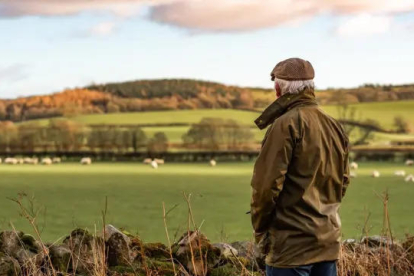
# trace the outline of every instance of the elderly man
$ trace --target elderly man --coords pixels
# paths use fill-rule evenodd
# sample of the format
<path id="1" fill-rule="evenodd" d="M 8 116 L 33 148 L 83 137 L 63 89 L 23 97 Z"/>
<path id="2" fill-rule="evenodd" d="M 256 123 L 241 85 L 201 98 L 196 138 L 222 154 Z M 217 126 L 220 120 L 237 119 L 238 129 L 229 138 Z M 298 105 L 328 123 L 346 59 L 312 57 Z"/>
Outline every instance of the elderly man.
<path id="1" fill-rule="evenodd" d="M 314 70 L 310 62 L 297 58 L 291 58 L 277 64 L 270 75 L 275 82 L 276 95 L 278 99 L 267 108 L 255 122 L 260 129 L 268 128 L 262 143 L 261 151 L 255 164 L 252 182 L 251 218 L 257 244 L 266 256 L 266 272 L 268 276 L 337 276 L 336 263 L 340 249 L 341 225 L 338 210 L 349 182 L 348 153 L 348 139 L 340 124 L 320 109 L 315 99 L 313 78 Z"/>

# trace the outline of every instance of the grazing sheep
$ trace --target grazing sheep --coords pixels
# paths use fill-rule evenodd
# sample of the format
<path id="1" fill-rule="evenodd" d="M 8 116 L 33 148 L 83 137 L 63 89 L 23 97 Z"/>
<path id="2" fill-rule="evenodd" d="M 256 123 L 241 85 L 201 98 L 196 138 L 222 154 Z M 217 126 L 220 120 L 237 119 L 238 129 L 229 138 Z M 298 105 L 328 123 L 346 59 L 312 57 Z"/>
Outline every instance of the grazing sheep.
<path id="1" fill-rule="evenodd" d="M 0 157 L 0 165 L 2 163 L 2 159 Z"/>
<path id="2" fill-rule="evenodd" d="M 155 162 L 159 165 L 161 165 L 165 163 L 164 160 L 165 159 L 154 159 Z"/>
<path id="3" fill-rule="evenodd" d="M 350 169 L 356 170 L 357 168 L 358 170 L 358 164 L 355 162 L 351 162 L 350 165 Z"/>
<path id="4" fill-rule="evenodd" d="M 56 164 L 57 163 L 61 163 L 61 158 L 59 157 L 54 157 L 52 160 L 52 162 Z"/>
<path id="5" fill-rule="evenodd" d="M 399 171 L 395 171 L 394 174 L 394 175 L 399 176 L 405 176 L 406 174 L 407 173 L 403 170 L 397 170 Z"/>
<path id="6" fill-rule="evenodd" d="M 145 164 L 151 164 L 152 160 L 151 158 L 145 158 L 143 162 Z"/>
<path id="7" fill-rule="evenodd" d="M 210 162 L 210 166 L 215 167 L 217 164 L 215 160 L 213 159 L 211 159 Z"/>
<path id="8" fill-rule="evenodd" d="M 17 158 L 17 164 L 24 164 L 24 159 L 22 158 Z"/>
<path id="9" fill-rule="evenodd" d="M 158 164 L 154 159 L 151 163 L 151 167 L 155 169 L 159 168 L 158 167 Z"/>
<path id="10" fill-rule="evenodd" d="M 414 182 L 414 175 L 411 174 L 409 175 L 405 178 L 406 183 L 407 182 Z"/>
<path id="11" fill-rule="evenodd" d="M 5 160 L 5 164 L 15 165 L 18 164 L 18 160 L 15 158 L 6 158 Z"/>
<path id="12" fill-rule="evenodd" d="M 24 164 L 31 164 L 35 165 L 38 164 L 38 158 L 27 158 L 29 157 L 23 159 Z"/>
<path id="13" fill-rule="evenodd" d="M 409 166 L 413 166 L 414 165 L 414 161 L 409 159 L 410 160 L 406 160 L 405 165 Z"/>
<path id="14" fill-rule="evenodd" d="M 41 164 L 46 165 L 51 165 L 52 163 L 52 159 L 47 157 L 48 158 L 44 158 L 41 160 Z"/>
<path id="15" fill-rule="evenodd" d="M 91 158 L 87 157 L 85 157 L 81 159 L 80 163 L 83 165 L 90 165 L 92 162 Z"/>
<path id="16" fill-rule="evenodd" d="M 23 159 L 24 164 L 31 164 L 32 160 L 32 158 L 27 157 Z"/>
<path id="17" fill-rule="evenodd" d="M 372 177 L 376 178 L 380 177 L 380 172 L 376 170 L 374 170 L 371 175 L 372 175 Z"/>
<path id="18" fill-rule="evenodd" d="M 356 178 L 357 176 L 356 172 L 352 172 L 354 171 L 350 172 L 349 176 L 351 177 L 349 178 Z"/>

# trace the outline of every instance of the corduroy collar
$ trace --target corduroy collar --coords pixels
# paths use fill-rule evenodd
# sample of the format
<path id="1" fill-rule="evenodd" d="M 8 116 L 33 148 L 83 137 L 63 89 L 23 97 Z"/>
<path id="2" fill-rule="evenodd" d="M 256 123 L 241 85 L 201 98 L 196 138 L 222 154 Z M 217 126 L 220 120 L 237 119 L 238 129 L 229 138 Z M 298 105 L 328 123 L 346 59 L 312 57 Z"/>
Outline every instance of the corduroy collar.
<path id="1" fill-rule="evenodd" d="M 297 106 L 302 105 L 317 105 L 317 104 L 313 89 L 306 89 L 296 94 L 286 94 L 280 97 L 267 107 L 259 117 L 253 122 L 257 125 L 259 129 L 263 129 L 272 123 L 276 119 L 285 113 L 289 110 Z"/>

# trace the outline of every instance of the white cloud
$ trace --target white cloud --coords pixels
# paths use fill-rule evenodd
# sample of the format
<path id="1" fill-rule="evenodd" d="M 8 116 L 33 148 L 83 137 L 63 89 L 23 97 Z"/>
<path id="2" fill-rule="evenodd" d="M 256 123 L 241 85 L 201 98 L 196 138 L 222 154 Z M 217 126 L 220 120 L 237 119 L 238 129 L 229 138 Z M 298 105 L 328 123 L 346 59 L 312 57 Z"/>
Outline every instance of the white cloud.
<path id="1" fill-rule="evenodd" d="M 96 36 L 106 36 L 111 34 L 114 32 L 116 27 L 116 23 L 111 21 L 107 21 L 109 22 L 102 22 L 92 27 L 89 31 L 90 34 Z"/>
<path id="2" fill-rule="evenodd" d="M 386 25 L 384 18 L 400 13 L 414 11 L 414 0 L 98 0 L 94 1 L 90 0 L 0 0 L 0 17 L 12 17 L 32 15 L 45 16 L 60 16 L 71 15 L 86 11 L 93 12 L 110 12 L 123 17 L 137 15 L 143 6 L 150 7 L 150 19 L 162 23 L 198 31 L 214 32 L 219 31 L 246 31 L 300 22 L 323 13 L 356 16 L 366 13 L 376 17 L 371 21 L 381 19 L 381 24 Z"/>
<path id="3" fill-rule="evenodd" d="M 380 23 L 384 25 L 383 18 L 402 12 L 414 11 L 414 0 L 297 0 L 252 0 L 248 1 L 226 0 L 181 0 L 162 5 L 158 5 L 153 8 L 151 12 L 151 18 L 156 21 L 185 28 L 206 31 L 243 31 L 278 26 L 282 24 L 290 24 L 293 22 L 302 22 L 307 19 L 323 13 L 329 13 L 338 15 L 357 15 L 363 13 L 375 14 L 381 21 Z"/>
<path id="4" fill-rule="evenodd" d="M 369 35 L 380 34 L 388 32 L 391 28 L 392 18 L 389 16 L 375 16 L 368 14 L 362 14 L 355 16 L 346 21 L 338 27 L 337 32 L 338 35 L 346 37 L 365 36 Z"/>

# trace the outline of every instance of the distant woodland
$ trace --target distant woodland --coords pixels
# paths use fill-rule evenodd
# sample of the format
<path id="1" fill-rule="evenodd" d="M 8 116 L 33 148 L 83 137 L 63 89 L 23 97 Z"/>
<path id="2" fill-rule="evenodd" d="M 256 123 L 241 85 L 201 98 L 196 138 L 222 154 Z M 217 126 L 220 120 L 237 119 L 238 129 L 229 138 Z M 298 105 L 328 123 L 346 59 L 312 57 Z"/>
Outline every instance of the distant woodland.
<path id="1" fill-rule="evenodd" d="M 64 116 L 68 117 L 80 114 L 101 114 L 105 113 L 192 109 L 262 109 L 274 100 L 274 91 L 265 89 L 228 86 L 211 82 L 181 79 L 167 79 L 165 80 L 147 80 L 129 82 L 94 85 L 83 88 L 77 88 L 50 95 L 28 97 L 6 100 L 0 100 L 0 120 L 18 122 L 35 119 L 59 117 Z M 381 101 L 390 101 L 414 99 L 414 85 L 384 86 L 368 84 L 354 89 L 329 89 L 317 91 L 317 98 L 321 104 L 340 104 Z"/>

